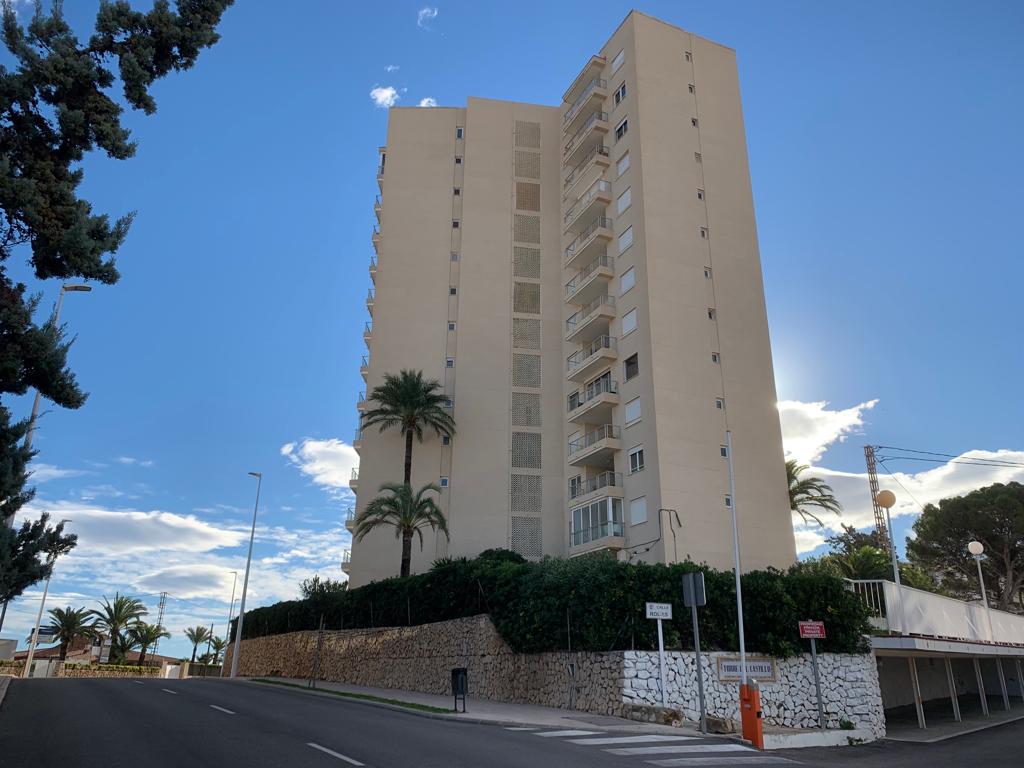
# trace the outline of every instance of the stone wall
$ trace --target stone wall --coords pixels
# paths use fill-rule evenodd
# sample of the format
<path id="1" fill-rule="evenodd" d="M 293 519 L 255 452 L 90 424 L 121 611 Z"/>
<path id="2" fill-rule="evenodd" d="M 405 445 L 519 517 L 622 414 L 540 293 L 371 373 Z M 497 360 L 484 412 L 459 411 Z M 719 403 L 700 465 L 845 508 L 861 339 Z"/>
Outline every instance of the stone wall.
<path id="1" fill-rule="evenodd" d="M 64 664 L 55 671 L 53 677 L 78 678 L 125 678 L 148 677 L 158 677 L 161 672 L 161 667 L 137 667 L 97 665 L 93 666 L 87 665 Z"/>
<path id="2" fill-rule="evenodd" d="M 844 720 L 881 738 L 886 732 L 876 664 L 873 655 L 818 654 L 827 728 L 838 728 Z M 796 657 L 776 660 L 777 682 L 759 681 L 765 724 L 791 728 L 817 728 L 817 704 L 810 654 Z M 624 652 L 622 700 L 629 705 L 660 706 L 659 660 L 657 652 Z M 694 656 L 693 652 L 666 652 L 668 707 L 683 712 L 686 719 L 695 721 L 699 716 L 699 703 Z M 705 697 L 708 714 L 716 717 L 738 720 L 738 682 L 719 682 L 717 670 L 719 657 L 736 658 L 734 654 L 711 653 L 702 655 Z"/>

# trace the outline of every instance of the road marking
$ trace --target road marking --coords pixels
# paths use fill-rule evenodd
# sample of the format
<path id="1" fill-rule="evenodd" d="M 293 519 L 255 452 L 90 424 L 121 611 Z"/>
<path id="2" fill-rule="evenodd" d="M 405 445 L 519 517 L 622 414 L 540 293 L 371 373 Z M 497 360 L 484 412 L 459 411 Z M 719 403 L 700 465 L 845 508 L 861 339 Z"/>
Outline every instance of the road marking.
<path id="1" fill-rule="evenodd" d="M 364 764 L 354 759 L 312 742 L 308 742 L 307 745 L 308 746 L 342 760 L 350 764 L 357 766 L 364 766 Z"/>
<path id="2" fill-rule="evenodd" d="M 578 730 L 561 730 L 557 731 L 538 732 L 533 734 L 542 737 L 558 737 L 599 735 L 603 732 L 598 732 Z"/>
<path id="3" fill-rule="evenodd" d="M 610 737 L 590 739 L 570 739 L 571 743 L 596 746 L 618 744 L 631 744 L 655 742 L 673 742 L 694 740 L 695 737 L 656 735 L 642 735 L 638 736 L 618 737 Z"/>
<path id="4" fill-rule="evenodd" d="M 663 760 L 647 761 L 650 765 L 662 766 L 666 768 L 695 766 L 753 765 L 759 768 L 764 765 L 789 764 L 794 765 L 794 761 L 778 757 L 766 757 L 759 755 L 751 755 L 742 757 L 736 756 L 680 758 Z"/>
<path id="5" fill-rule="evenodd" d="M 539 729 L 536 727 L 507 727 L 504 729 L 511 731 L 535 731 Z"/>
<path id="6" fill-rule="evenodd" d="M 161 690 L 170 694 L 177 695 L 176 691 L 164 688 Z"/>
<path id="7" fill-rule="evenodd" d="M 131 681 L 135 684 L 137 684 L 142 685 L 143 683 L 142 682 L 137 680 L 136 680 Z"/>
<path id="8" fill-rule="evenodd" d="M 230 715 L 235 715 L 237 713 L 228 709 L 215 705 L 210 704 L 210 707 L 214 709 Z"/>
<path id="9" fill-rule="evenodd" d="M 618 755 L 650 755 L 680 753 L 696 753 L 729 752 L 741 751 L 748 752 L 753 751 L 745 746 L 737 744 L 700 744 L 696 745 L 675 745 L 609 749 L 604 751 Z"/>

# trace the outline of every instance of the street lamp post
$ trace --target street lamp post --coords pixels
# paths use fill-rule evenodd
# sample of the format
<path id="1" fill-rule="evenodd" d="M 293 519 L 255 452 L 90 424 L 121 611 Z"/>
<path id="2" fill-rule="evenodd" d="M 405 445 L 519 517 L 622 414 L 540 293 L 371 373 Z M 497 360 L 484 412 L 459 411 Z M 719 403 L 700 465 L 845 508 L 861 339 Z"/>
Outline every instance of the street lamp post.
<path id="1" fill-rule="evenodd" d="M 250 476 L 256 477 L 258 481 L 255 505 L 246 566 L 241 597 L 231 669 L 230 677 L 233 678 L 237 676 L 238 665 L 241 648 L 241 643 L 248 583 L 249 578 L 256 522 L 262 478 L 262 473 L 256 472 L 248 472 Z"/>
<path id="2" fill-rule="evenodd" d="M 235 597 L 235 591 L 237 580 L 237 571 L 230 571 L 233 575 L 233 583 L 230 602 L 229 605 L 229 615 L 227 624 L 227 628 L 225 636 L 226 638 L 230 637 L 230 626 L 233 616 L 233 609 Z M 224 667 L 223 662 L 221 665 L 220 676 L 223 676 Z"/>
<path id="3" fill-rule="evenodd" d="M 898 561 L 890 514 L 891 507 L 895 505 L 896 499 L 895 495 L 892 491 L 886 490 L 882 490 L 875 496 L 875 500 L 878 505 L 886 510 L 886 521 L 890 553 L 893 571 L 894 580 L 897 587 L 901 587 L 901 580 L 898 565 Z"/>
<path id="4" fill-rule="evenodd" d="M 993 635 L 990 605 L 988 601 L 981 563 L 984 551 L 984 545 L 976 539 L 968 543 L 968 550 L 974 559 L 977 567 L 979 582 L 979 586 L 986 614 L 989 632 L 989 640 L 993 641 Z"/>
<path id="5" fill-rule="evenodd" d="M 28 678 L 36 649 L 38 643 L 39 631 L 48 594 L 48 590 L 56 557 L 55 552 L 48 555 L 50 570 L 45 582 L 44 591 L 30 641 L 30 645 L 22 675 L 23 678 Z M 60 524 L 71 522 L 69 519 L 63 519 Z"/>

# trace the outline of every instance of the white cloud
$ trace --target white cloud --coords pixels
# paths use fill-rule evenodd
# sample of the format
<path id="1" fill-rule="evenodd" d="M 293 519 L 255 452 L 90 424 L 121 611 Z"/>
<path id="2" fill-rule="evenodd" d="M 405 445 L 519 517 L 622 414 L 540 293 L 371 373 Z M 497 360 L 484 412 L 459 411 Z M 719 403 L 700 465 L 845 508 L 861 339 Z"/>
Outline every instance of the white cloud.
<path id="1" fill-rule="evenodd" d="M 232 587 L 233 574 L 217 564 L 194 564 L 178 565 L 160 569 L 143 575 L 135 582 L 138 587 L 145 590 L 155 592 L 167 591 L 180 598 L 186 599 L 203 597 L 217 599 L 224 599 L 225 595 L 229 595 Z"/>
<path id="2" fill-rule="evenodd" d="M 417 26 L 426 29 L 430 29 L 428 23 L 438 16 L 439 10 L 437 7 L 426 6 L 419 10 L 417 17 Z"/>
<path id="3" fill-rule="evenodd" d="M 828 448 L 836 442 L 844 442 L 849 435 L 858 433 L 864 422 L 864 412 L 874 407 L 878 401 L 871 400 L 843 410 L 828 410 L 828 402 L 779 401 L 778 405 L 786 458 L 796 460 L 802 464 L 810 464 L 819 460 Z"/>
<path id="4" fill-rule="evenodd" d="M 374 102 L 376 107 L 385 109 L 394 106 L 400 97 L 396 89 L 392 86 L 381 87 L 377 86 L 371 90 L 369 95 Z"/>
<path id="5" fill-rule="evenodd" d="M 115 461 L 125 465 L 132 466 L 152 467 L 155 463 L 151 460 L 147 459 L 143 459 L 127 456 L 118 456 Z"/>
<path id="6" fill-rule="evenodd" d="M 33 462 L 30 466 L 31 471 L 30 482 L 35 483 L 43 483 L 51 480 L 82 476 L 90 473 L 84 470 L 62 468 L 49 464 Z"/>
<path id="7" fill-rule="evenodd" d="M 400 65 L 387 64 L 384 68 L 385 71 L 389 73 L 400 70 Z"/>
<path id="8" fill-rule="evenodd" d="M 419 107 L 430 108 L 438 106 L 438 102 L 434 98 L 430 97 L 422 98 L 418 104 Z"/>
<path id="9" fill-rule="evenodd" d="M 303 473 L 311 477 L 316 484 L 326 488 L 347 491 L 353 469 L 359 465 L 359 455 L 353 447 L 343 441 L 334 438 L 322 440 L 306 439 L 298 443 L 287 443 L 281 447 L 280 452 Z"/>

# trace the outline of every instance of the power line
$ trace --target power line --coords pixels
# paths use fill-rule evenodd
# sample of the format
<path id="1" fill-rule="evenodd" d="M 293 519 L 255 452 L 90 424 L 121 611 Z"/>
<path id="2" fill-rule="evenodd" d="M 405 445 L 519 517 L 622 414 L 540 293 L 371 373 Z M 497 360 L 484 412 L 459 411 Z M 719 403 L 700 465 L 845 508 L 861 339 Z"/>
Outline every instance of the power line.
<path id="1" fill-rule="evenodd" d="M 899 479 L 885 464 L 883 459 L 877 459 L 878 462 L 900 487 L 914 502 L 919 508 L 923 510 L 923 506 L 903 484 Z"/>
<path id="2" fill-rule="evenodd" d="M 954 454 L 914 449 L 909 449 L 891 446 L 878 445 L 873 447 L 877 450 L 899 451 L 905 453 L 913 453 L 931 456 L 937 456 L 946 459 L 959 460 L 960 463 L 967 463 L 959 458 L 964 454 Z M 1002 465 L 1024 467 L 1024 463 L 1018 462 L 1014 462 L 1002 459 L 987 459 L 980 457 L 969 457 L 969 460 L 978 463 Z M 910 460 L 926 460 L 912 457 L 893 457 L 896 458 L 904 458 Z"/>
<path id="3" fill-rule="evenodd" d="M 908 456 L 885 456 L 878 458 L 878 461 L 887 460 L 906 460 L 945 464 L 958 464 L 993 467 L 1018 468 L 1024 468 L 1024 463 L 1019 463 L 982 460 L 936 459 Z"/>

